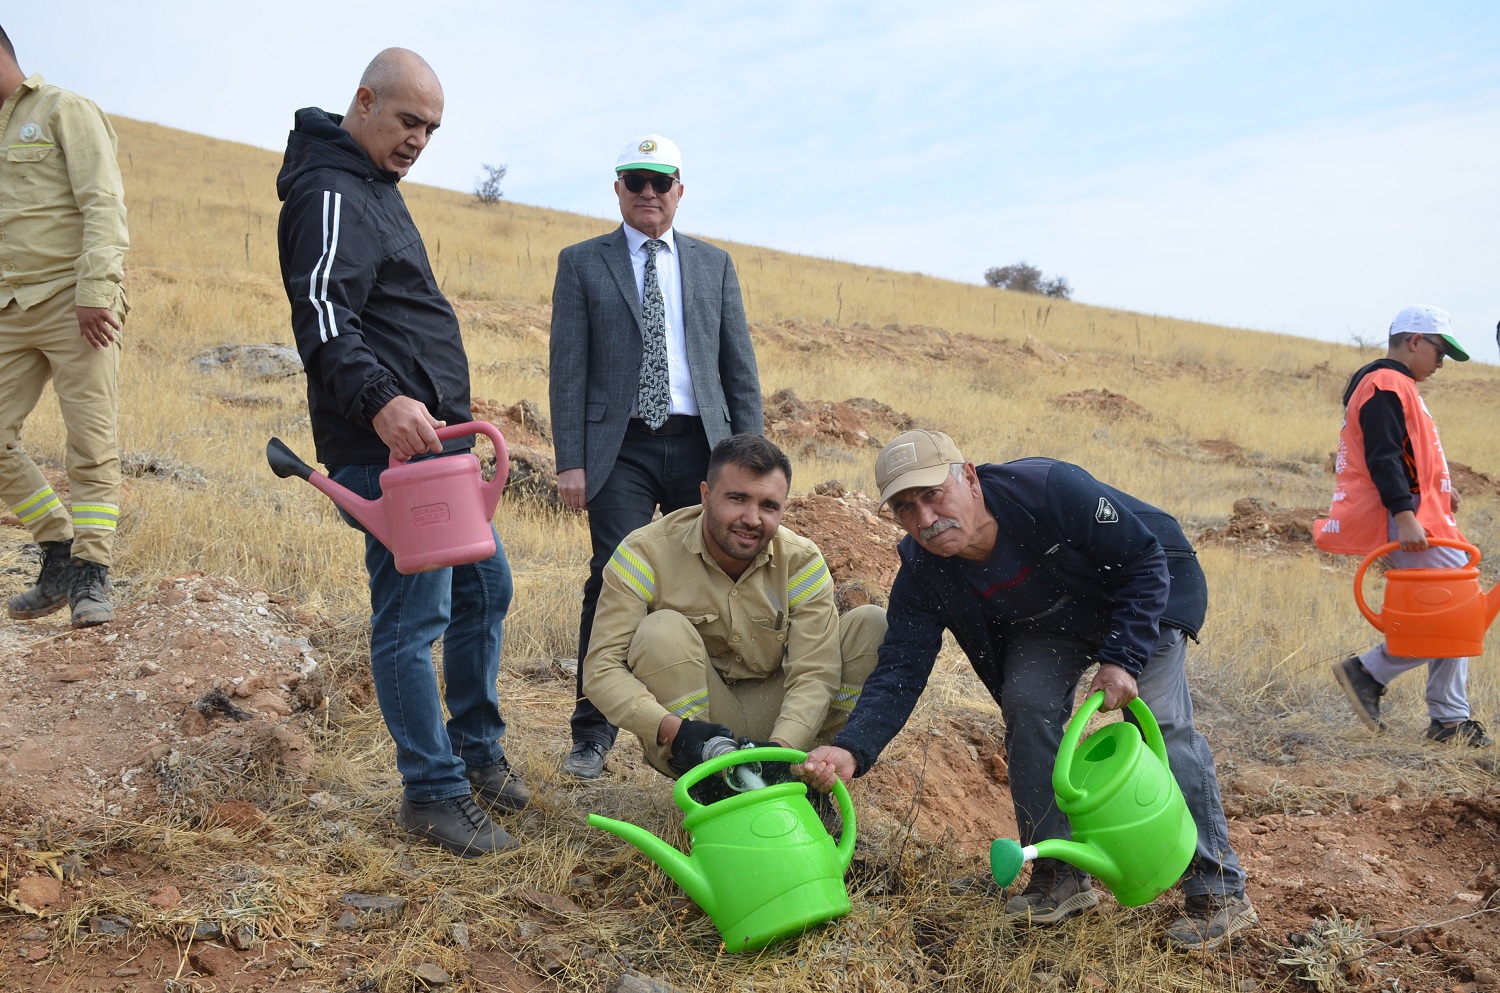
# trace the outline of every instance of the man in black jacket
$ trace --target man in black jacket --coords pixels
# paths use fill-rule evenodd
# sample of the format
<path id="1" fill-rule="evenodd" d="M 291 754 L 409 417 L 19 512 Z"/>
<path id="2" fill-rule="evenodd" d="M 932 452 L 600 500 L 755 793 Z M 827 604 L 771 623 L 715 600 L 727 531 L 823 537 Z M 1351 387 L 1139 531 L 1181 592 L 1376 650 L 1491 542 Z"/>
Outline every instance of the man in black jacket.
<path id="1" fill-rule="evenodd" d="M 1211 752 L 1196 728 L 1184 667 L 1186 638 L 1196 636 L 1206 613 L 1207 587 L 1193 549 L 1173 517 L 1101 482 L 1076 465 L 1041 457 L 976 468 L 943 433 L 917 430 L 898 436 L 878 457 L 875 474 L 882 498 L 908 535 L 899 545 L 902 562 L 890 596 L 887 634 L 876 666 L 848 723 L 831 745 L 815 749 L 801 772 L 819 789 L 867 772 L 908 718 L 929 677 L 946 629 L 951 632 L 1003 712 L 1012 796 L 1022 845 L 1070 834 L 1052 793 L 1051 772 L 1081 675 L 1098 662 L 1088 693 L 1105 692 L 1103 710 L 1121 709 L 1139 694 L 1161 725 L 1171 767 L 1199 831 L 1196 853 L 1183 878 L 1184 913 L 1166 932 L 1171 943 L 1182 948 L 1211 949 L 1258 919 L 1244 892 L 1245 876 L 1228 838 Z M 1008 900 L 1006 912 L 1035 924 L 1052 924 L 1098 904 L 1088 876 L 1056 860 L 1039 859 L 1024 892 Z"/>
<path id="2" fill-rule="evenodd" d="M 471 420 L 468 363 L 455 313 L 441 292 L 398 186 L 441 123 L 444 93 L 430 66 L 413 52 L 395 48 L 382 51 L 367 67 L 346 116 L 311 107 L 298 111 L 276 187 L 283 204 L 278 230 L 280 259 L 297 344 L 303 361 L 316 451 L 332 479 L 369 500 L 380 497 L 379 475 L 390 459 L 466 451 L 472 435 L 440 442 L 435 429 Z M 396 748 L 404 795 L 397 818 L 399 826 L 462 856 L 478 856 L 518 845 L 474 800 L 475 795 L 493 809 L 516 812 L 529 802 L 529 790 L 505 758 L 497 686 L 503 622 L 513 593 L 511 574 L 497 535 L 495 555 L 478 563 L 409 575 L 397 572 L 391 551 L 366 532 L 365 541 L 372 610 L 370 658 L 377 699 Z M 438 637 L 444 640 L 445 697 L 440 698 L 430 650 Z"/>

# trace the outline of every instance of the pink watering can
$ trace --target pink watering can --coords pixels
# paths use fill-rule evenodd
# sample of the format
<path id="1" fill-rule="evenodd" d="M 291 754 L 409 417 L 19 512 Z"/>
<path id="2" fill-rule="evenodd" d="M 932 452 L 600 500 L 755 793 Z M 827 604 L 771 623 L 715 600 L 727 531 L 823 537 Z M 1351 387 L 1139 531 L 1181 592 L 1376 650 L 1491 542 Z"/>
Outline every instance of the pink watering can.
<path id="1" fill-rule="evenodd" d="M 381 498 L 372 501 L 362 498 L 306 464 L 276 437 L 269 440 L 265 454 L 272 471 L 280 478 L 295 476 L 305 479 L 356 520 L 393 553 L 397 570 L 405 575 L 480 561 L 494 554 L 495 544 L 491 521 L 508 476 L 509 460 L 507 447 L 499 430 L 487 422 L 467 422 L 436 429 L 440 441 L 480 432 L 492 440 L 496 454 L 496 473 L 489 482 L 483 482 L 479 459 L 471 453 L 401 463 L 392 455 L 387 469 L 380 474 Z"/>
<path id="2" fill-rule="evenodd" d="M 1365 571 L 1379 557 L 1400 546 L 1394 541 L 1376 548 L 1362 560 L 1353 579 L 1356 604 L 1369 622 L 1385 635 L 1390 655 L 1415 658 L 1458 658 L 1482 656 L 1484 635 L 1500 610 L 1500 586 L 1486 593 L 1481 586 L 1478 565 L 1481 555 L 1478 549 L 1465 541 L 1429 537 L 1429 544 L 1463 549 L 1471 558 L 1464 567 L 1392 569 L 1385 572 L 1386 588 L 1381 613 L 1374 612 L 1365 601 L 1362 588 Z"/>

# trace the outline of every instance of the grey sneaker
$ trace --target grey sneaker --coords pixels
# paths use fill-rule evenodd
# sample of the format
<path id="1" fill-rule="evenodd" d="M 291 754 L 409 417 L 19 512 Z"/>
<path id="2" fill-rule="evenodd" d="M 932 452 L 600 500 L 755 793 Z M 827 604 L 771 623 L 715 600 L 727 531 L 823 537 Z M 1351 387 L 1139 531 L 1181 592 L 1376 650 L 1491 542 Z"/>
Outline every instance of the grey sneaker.
<path id="1" fill-rule="evenodd" d="M 1023 923 L 1047 925 L 1059 922 L 1098 905 L 1098 898 L 1087 875 L 1055 859 L 1044 859 L 1034 861 L 1028 884 L 1022 893 L 1009 899 L 1005 905 L 1006 915 L 1024 919 Z"/>
<path id="2" fill-rule="evenodd" d="M 609 750 L 608 746 L 590 741 L 575 742 L 561 766 L 564 773 L 579 779 L 597 779 L 602 774 L 605 760 Z"/>
<path id="3" fill-rule="evenodd" d="M 519 843 L 489 817 L 475 802 L 471 794 L 425 803 L 417 803 L 404 797 L 397 818 L 398 826 L 461 857 L 473 858 L 519 847 Z"/>
<path id="4" fill-rule="evenodd" d="M 68 600 L 71 610 L 71 621 L 74 628 L 91 627 L 114 620 L 114 610 L 109 598 L 111 586 L 108 573 L 109 567 L 103 564 L 74 557 L 71 561 L 68 577 Z"/>
<path id="5" fill-rule="evenodd" d="M 33 619 L 48 615 L 60 609 L 68 600 L 68 581 L 72 539 L 61 541 L 39 543 L 42 551 L 42 564 L 37 580 L 31 588 L 9 599 L 7 609 L 8 616 L 15 619 Z"/>
<path id="6" fill-rule="evenodd" d="M 1468 719 L 1450 726 L 1444 724 L 1436 720 L 1431 721 L 1425 735 L 1428 740 L 1435 743 L 1457 742 L 1476 748 L 1488 747 L 1494 744 L 1494 740 L 1488 736 L 1484 727 L 1480 722 Z"/>
<path id="7" fill-rule="evenodd" d="M 1386 693 L 1386 688 L 1371 676 L 1357 657 L 1350 657 L 1333 666 L 1333 674 L 1361 720 L 1374 731 L 1386 731 L 1386 725 L 1380 718 L 1380 698 Z"/>
<path id="8" fill-rule="evenodd" d="M 1213 951 L 1226 939 L 1258 922 L 1258 915 L 1246 896 L 1242 894 L 1208 894 L 1185 897 L 1182 915 L 1165 931 L 1168 942 L 1178 950 Z"/>
<path id="9" fill-rule="evenodd" d="M 492 765 L 468 769 L 465 774 L 471 785 L 475 798 L 493 808 L 506 812 L 517 812 L 525 808 L 531 798 L 530 790 L 520 775 L 511 768 L 506 758 L 502 755 L 498 762 Z"/>

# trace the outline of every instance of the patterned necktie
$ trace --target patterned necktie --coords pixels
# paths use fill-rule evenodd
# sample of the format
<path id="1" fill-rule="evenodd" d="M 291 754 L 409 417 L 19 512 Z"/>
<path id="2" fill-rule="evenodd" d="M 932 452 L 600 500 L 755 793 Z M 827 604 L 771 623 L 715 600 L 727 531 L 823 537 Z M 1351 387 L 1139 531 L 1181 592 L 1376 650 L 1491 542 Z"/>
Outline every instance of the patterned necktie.
<path id="1" fill-rule="evenodd" d="M 657 265 L 658 252 L 666 246 L 662 240 L 650 239 L 645 244 L 648 253 L 644 277 L 644 297 L 642 309 L 642 340 L 643 348 L 637 404 L 639 415 L 651 429 L 659 429 L 668 417 L 670 403 L 666 338 L 665 305 L 658 278 Z"/>

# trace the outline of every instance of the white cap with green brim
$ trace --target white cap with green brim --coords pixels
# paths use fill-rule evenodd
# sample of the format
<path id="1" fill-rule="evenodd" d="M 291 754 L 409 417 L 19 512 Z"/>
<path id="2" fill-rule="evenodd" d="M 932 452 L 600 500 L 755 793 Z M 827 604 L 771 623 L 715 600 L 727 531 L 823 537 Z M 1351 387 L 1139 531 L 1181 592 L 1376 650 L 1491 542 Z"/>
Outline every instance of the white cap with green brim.
<path id="1" fill-rule="evenodd" d="M 1389 336 L 1393 337 L 1399 334 L 1420 334 L 1425 337 L 1442 339 L 1447 345 L 1446 355 L 1459 362 L 1469 361 L 1470 356 L 1451 335 L 1451 326 L 1448 312 L 1440 308 L 1424 305 L 1416 305 L 1402 309 L 1390 326 Z"/>
<path id="2" fill-rule="evenodd" d="M 628 170 L 644 170 L 670 174 L 680 172 L 682 164 L 681 154 L 677 145 L 669 139 L 653 133 L 632 142 L 620 153 L 615 168 L 616 173 Z"/>

